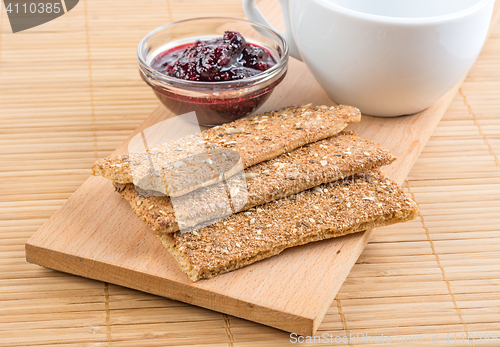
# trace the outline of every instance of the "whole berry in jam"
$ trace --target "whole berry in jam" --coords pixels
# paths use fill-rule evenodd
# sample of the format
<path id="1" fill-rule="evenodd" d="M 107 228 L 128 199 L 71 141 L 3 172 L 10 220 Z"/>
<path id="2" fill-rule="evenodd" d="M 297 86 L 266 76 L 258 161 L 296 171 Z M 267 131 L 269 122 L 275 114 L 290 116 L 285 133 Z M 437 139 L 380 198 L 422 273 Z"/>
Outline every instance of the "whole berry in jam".
<path id="1" fill-rule="evenodd" d="M 166 75 L 184 80 L 214 82 L 236 80 L 250 77 L 268 69 L 276 64 L 271 54 L 266 49 L 246 42 L 245 38 L 240 33 L 233 31 L 226 31 L 222 37 L 209 40 L 198 40 L 193 44 L 179 46 L 164 52 L 155 57 L 151 64 L 152 68 Z"/>

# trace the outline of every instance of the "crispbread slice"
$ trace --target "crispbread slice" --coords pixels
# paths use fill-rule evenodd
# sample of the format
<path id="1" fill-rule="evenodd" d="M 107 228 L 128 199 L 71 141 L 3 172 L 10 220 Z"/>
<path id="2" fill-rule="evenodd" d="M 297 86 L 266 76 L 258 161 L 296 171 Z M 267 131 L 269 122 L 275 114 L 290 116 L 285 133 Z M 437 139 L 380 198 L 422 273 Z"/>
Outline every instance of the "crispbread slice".
<path id="1" fill-rule="evenodd" d="M 345 128 L 350 123 L 359 122 L 361 114 L 358 109 L 350 106 L 306 106 L 288 107 L 277 111 L 273 111 L 247 118 L 243 118 L 227 124 L 208 129 L 202 132 L 201 136 L 207 147 L 232 149 L 239 154 L 243 168 L 249 167 L 263 161 L 271 159 L 309 143 L 314 142 L 335 135 Z M 103 159 L 98 160 L 92 167 L 93 175 L 99 175 L 120 183 L 133 183 L 134 179 L 131 168 L 137 163 L 131 163 L 131 158 L 135 155 L 116 155 Z M 194 142 L 190 136 L 185 139 L 153 148 L 149 151 L 158 154 L 152 159 L 156 158 L 155 168 L 160 168 L 167 164 L 173 164 L 184 152 L 192 154 L 188 143 Z M 168 196 L 181 196 L 200 187 L 218 182 L 216 176 L 206 184 L 194 183 L 177 191 L 173 191 L 168 186 L 159 190 Z M 145 172 L 145 182 L 151 179 Z M 162 157 L 162 153 L 170 153 Z M 158 176 L 161 172 L 153 172 Z"/>
<path id="2" fill-rule="evenodd" d="M 255 165 L 245 169 L 247 192 L 247 201 L 240 210 L 244 210 L 309 189 L 318 185 L 390 164 L 395 159 L 391 153 L 382 146 L 358 137 L 352 132 L 344 131 L 332 137 L 304 146 L 270 160 Z M 126 186 L 117 184 L 116 189 L 129 202 L 135 213 L 139 215 L 155 233 L 170 233 L 179 230 L 176 217 L 172 200 L 168 197 L 149 197 L 138 194 L 131 184 Z M 193 225 L 182 225 L 182 228 L 194 226 L 201 221 L 205 221 L 229 215 L 231 211 L 224 202 L 227 200 L 227 194 L 222 189 L 209 189 L 202 188 L 175 199 L 182 199 L 182 203 L 176 205 L 189 206 L 189 215 L 177 216 L 181 221 L 192 221 Z"/>
<path id="3" fill-rule="evenodd" d="M 174 257 L 191 280 L 196 281 L 204 278 L 208 278 L 237 269 L 277 254 L 287 248 L 329 238 L 336 237 L 369 229 L 414 219 L 419 211 L 416 203 L 409 199 L 397 185 L 378 171 L 374 171 L 356 175 L 348 179 L 335 181 L 285 198 L 268 203 L 234 215 L 224 220 L 201 229 L 194 233 L 184 233 L 162 234 L 158 235 L 163 244 Z"/>

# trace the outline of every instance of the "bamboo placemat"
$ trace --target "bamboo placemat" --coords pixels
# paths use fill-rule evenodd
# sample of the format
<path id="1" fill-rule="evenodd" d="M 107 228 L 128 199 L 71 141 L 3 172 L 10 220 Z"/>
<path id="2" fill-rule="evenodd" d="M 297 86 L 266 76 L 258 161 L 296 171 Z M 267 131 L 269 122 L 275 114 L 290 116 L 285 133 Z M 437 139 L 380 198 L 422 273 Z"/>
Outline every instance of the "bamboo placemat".
<path id="1" fill-rule="evenodd" d="M 177 346 L 181 345 L 244 346 L 279 346 L 291 343 L 289 334 L 253 323 L 185 304 L 120 287 L 44 269 L 25 262 L 24 243 L 87 178 L 94 159 L 110 154 L 159 103 L 139 78 L 135 61 L 135 45 L 151 29 L 170 21 L 204 15 L 222 15 L 243 17 L 240 1 L 215 2 L 195 1 L 131 1 L 83 0 L 70 12 L 56 21 L 12 35 L 4 8 L 0 12 L 0 346 Z M 383 334 L 385 339 L 403 337 L 420 346 L 438 333 L 442 345 L 471 346 L 480 344 L 461 340 L 463 333 L 500 334 L 500 25 L 496 25 L 477 62 L 405 182 L 405 190 L 415 198 L 422 210 L 419 219 L 402 225 L 378 229 L 331 306 L 317 334 L 336 337 L 340 345 L 366 345 L 370 338 L 341 342 L 342 336 L 362 334 L 371 336 L 373 342 Z M 445 343 L 445 333 L 456 334 L 457 343 Z"/>

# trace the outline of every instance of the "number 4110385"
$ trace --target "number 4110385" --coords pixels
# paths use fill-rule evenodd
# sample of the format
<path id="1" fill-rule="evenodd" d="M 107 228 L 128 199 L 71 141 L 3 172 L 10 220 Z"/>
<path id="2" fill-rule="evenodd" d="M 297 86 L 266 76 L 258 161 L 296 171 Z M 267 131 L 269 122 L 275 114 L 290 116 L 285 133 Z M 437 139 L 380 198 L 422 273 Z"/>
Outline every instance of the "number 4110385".
<path id="1" fill-rule="evenodd" d="M 9 3 L 6 10 L 9 14 L 13 12 L 17 14 L 20 13 L 28 14 L 29 13 L 33 14 L 37 13 L 41 14 L 45 13 L 46 14 L 56 13 L 57 14 L 61 12 L 60 3 L 37 3 L 33 2 L 28 4 L 24 3 L 20 6 L 18 2 L 12 6 L 12 3 Z"/>

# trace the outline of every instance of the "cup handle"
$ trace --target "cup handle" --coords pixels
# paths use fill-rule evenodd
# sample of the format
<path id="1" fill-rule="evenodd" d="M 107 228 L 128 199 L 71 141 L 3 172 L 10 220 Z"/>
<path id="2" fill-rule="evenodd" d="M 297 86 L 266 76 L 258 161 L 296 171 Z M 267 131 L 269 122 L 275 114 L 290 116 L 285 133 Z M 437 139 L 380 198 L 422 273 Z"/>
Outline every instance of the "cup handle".
<path id="1" fill-rule="evenodd" d="M 256 3 L 256 0 L 243 0 L 243 8 L 245 13 L 250 20 L 258 23 L 268 27 L 272 29 L 277 32 L 284 37 L 289 47 L 289 54 L 293 57 L 297 59 L 302 60 L 291 30 L 291 26 L 289 12 L 289 0 L 280 0 L 282 10 L 284 19 L 285 27 L 286 32 L 281 32 L 275 29 L 268 21 L 263 15 Z"/>

